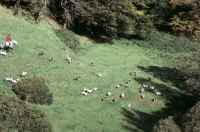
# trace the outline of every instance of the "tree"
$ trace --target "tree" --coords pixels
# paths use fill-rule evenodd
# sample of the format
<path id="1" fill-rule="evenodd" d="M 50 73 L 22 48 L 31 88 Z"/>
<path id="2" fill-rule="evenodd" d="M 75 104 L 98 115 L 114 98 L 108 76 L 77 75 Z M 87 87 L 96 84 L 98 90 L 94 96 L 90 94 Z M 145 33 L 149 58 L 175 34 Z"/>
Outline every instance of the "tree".
<path id="1" fill-rule="evenodd" d="M 38 12 L 38 15 L 36 21 L 39 25 L 41 23 L 41 19 L 43 16 L 43 14 L 47 13 L 47 8 L 48 0 L 40 0 L 42 1 L 38 2 L 40 6 L 39 7 L 41 8 L 36 9 L 36 12 Z M 34 6 L 35 8 L 39 6 Z"/>
<path id="2" fill-rule="evenodd" d="M 157 124 L 153 127 L 152 132 L 181 132 L 180 127 L 179 129 L 179 125 L 178 127 L 173 120 L 173 117 L 171 116 L 167 117 L 169 118 L 159 120 Z"/>
<path id="3" fill-rule="evenodd" d="M 184 121 L 181 128 L 183 132 L 199 132 L 200 130 L 200 101 L 198 102 L 197 102 L 195 106 L 194 106 L 190 109 L 188 110 L 183 119 Z"/>
<path id="4" fill-rule="evenodd" d="M 200 25 L 199 21 L 200 17 L 200 1 L 198 0 L 171 0 L 167 3 L 169 4 L 168 10 L 172 9 L 171 10 L 171 15 L 169 21 L 165 23 L 170 26 L 172 33 L 173 33 L 180 36 L 183 35 L 188 37 L 193 38 L 200 35 Z"/>
<path id="5" fill-rule="evenodd" d="M 89 1 L 81 0 L 62 0 L 60 6 L 56 5 L 60 0 L 56 0 L 52 2 L 50 9 L 54 13 L 58 13 L 54 15 L 58 18 L 64 18 L 61 22 L 63 25 L 63 29 L 67 28 L 72 30 L 77 33 L 85 35 L 96 40 L 102 41 L 120 37 L 127 37 L 133 35 L 138 34 L 143 31 L 147 31 L 148 29 L 153 27 L 152 16 L 147 14 L 146 13 L 145 9 L 138 10 L 133 4 L 131 0 L 118 1 L 102 0 L 98 0 L 100 1 L 94 0 Z M 63 15 L 56 12 L 56 10 L 62 9 Z"/>
<path id="6" fill-rule="evenodd" d="M 171 32 L 176 35 L 180 36 L 183 35 L 192 38 L 197 37 L 200 33 L 200 25 L 199 21 L 200 15 L 200 0 L 122 0 L 114 0 L 116 1 L 108 0 L 43 0 L 27 0 L 25 1 L 19 0 L 11 2 L 16 4 L 15 12 L 17 12 L 19 6 L 20 6 L 30 12 L 30 14 L 34 16 L 37 23 L 41 23 L 41 19 L 46 13 L 50 17 L 54 19 L 59 23 L 63 25 L 63 29 L 69 29 L 79 34 L 84 35 L 100 42 L 108 41 L 114 38 L 129 38 L 140 35 L 145 32 L 149 33 L 153 29 L 166 30 Z M 9 6 L 10 1 L 2 1 Z"/>

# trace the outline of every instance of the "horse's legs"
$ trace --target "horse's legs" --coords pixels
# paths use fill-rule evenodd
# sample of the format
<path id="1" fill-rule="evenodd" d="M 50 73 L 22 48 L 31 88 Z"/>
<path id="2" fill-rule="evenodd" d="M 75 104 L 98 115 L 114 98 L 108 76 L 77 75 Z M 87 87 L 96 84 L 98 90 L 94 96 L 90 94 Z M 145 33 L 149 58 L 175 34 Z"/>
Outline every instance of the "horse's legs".
<path id="1" fill-rule="evenodd" d="M 14 55 L 14 51 L 12 47 L 8 47 L 6 49 L 4 48 L 3 50 L 7 50 L 5 51 L 9 52 L 11 48 L 11 51 Z"/>
<path id="2" fill-rule="evenodd" d="M 11 51 L 14 55 L 14 51 L 12 47 L 9 48 L 13 51 Z M 9 49 L 8 48 L 8 50 L 9 50 Z"/>

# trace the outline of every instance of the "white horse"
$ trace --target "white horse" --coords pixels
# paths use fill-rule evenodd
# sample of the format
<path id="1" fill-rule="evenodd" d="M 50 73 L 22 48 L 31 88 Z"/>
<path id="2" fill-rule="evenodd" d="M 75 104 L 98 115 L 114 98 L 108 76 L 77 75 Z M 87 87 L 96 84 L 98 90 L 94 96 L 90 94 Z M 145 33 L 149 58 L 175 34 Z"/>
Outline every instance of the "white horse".
<path id="1" fill-rule="evenodd" d="M 13 50 L 13 45 L 15 45 L 13 44 L 18 45 L 18 42 L 15 40 L 13 40 L 9 43 L 5 41 L 1 41 L 0 48 L 1 49 L 9 51 L 7 50 L 11 49 Z"/>

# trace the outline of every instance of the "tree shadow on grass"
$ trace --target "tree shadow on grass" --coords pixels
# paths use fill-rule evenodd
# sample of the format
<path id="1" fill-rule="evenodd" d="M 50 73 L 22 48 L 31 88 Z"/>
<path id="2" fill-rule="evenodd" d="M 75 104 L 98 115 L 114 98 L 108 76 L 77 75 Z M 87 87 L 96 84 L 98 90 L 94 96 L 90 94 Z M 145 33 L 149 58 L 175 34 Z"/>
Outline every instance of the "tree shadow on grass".
<path id="1" fill-rule="evenodd" d="M 130 109 L 122 108 L 121 113 L 125 116 L 124 121 L 125 121 L 129 124 L 127 125 L 122 124 L 123 128 L 126 130 L 133 132 L 140 132 L 138 131 L 150 132 L 150 131 L 153 126 L 153 124 L 159 119 L 157 116 L 158 119 L 155 118 L 157 117 L 152 114 L 150 114 L 142 112 L 135 110 Z M 135 126 L 136 126 L 136 128 L 132 127 Z"/>
<path id="2" fill-rule="evenodd" d="M 155 83 L 155 82 L 147 80 L 149 79 L 142 78 L 138 78 L 134 81 L 136 81 L 141 84 L 141 87 L 144 83 L 145 84 L 149 86 L 154 86 L 154 90 L 151 90 L 149 88 L 144 90 L 146 91 L 144 92 L 149 92 L 155 94 L 154 91 L 155 90 L 158 90 L 161 94 L 162 95 L 157 98 L 161 98 L 165 99 L 170 100 L 172 96 L 178 96 L 181 92 L 175 89 L 172 89 L 171 87 L 164 84 Z"/>
<path id="3" fill-rule="evenodd" d="M 153 74 L 152 75 L 156 78 L 162 80 L 163 82 L 167 82 L 171 83 L 175 86 L 179 88 L 182 88 L 183 87 L 182 84 L 185 80 L 184 75 L 181 71 L 175 68 L 162 67 L 152 66 L 146 67 L 146 68 L 142 66 L 138 66 L 139 69 L 147 73 Z"/>
<path id="4" fill-rule="evenodd" d="M 168 99 L 166 104 L 165 105 L 166 107 L 161 109 L 161 110 L 150 113 L 146 113 L 133 109 L 122 108 L 121 111 L 121 112 L 124 116 L 124 121 L 125 121 L 129 124 L 127 125 L 122 124 L 122 127 L 128 131 L 137 132 L 137 131 L 150 132 L 155 124 L 158 120 L 166 118 L 169 116 L 172 116 L 177 114 L 184 113 L 190 108 L 197 102 L 197 99 L 195 97 L 183 94 L 176 93 L 176 91 L 168 91 L 171 92 L 175 92 L 175 93 L 172 97 L 172 94 Z M 167 97 L 167 96 L 163 97 L 158 98 L 161 99 Z M 157 103 L 155 102 L 149 102 L 152 103 Z"/>
<path id="5" fill-rule="evenodd" d="M 136 81 L 142 85 L 143 84 L 151 85 L 155 87 L 160 93 L 161 91 L 161 96 L 155 96 L 157 99 L 166 101 L 165 102 L 165 107 L 157 111 L 150 113 L 145 113 L 134 109 L 130 109 L 122 108 L 121 113 L 125 116 L 124 120 L 129 124 L 127 125 L 122 124 L 123 128 L 129 131 L 133 131 L 135 132 L 139 131 L 150 132 L 153 127 L 158 120 L 166 118 L 169 116 L 173 116 L 175 115 L 184 113 L 195 104 L 198 100 L 197 98 L 189 94 L 183 93 L 179 91 L 181 90 L 174 89 L 169 86 L 162 84 L 156 83 L 151 80 L 150 80 L 143 78 L 137 78 Z M 143 71 L 144 71 L 148 73 L 153 72 L 154 76 L 155 77 L 163 81 L 164 82 L 169 82 L 175 85 L 176 86 L 180 86 L 179 82 L 180 83 L 184 82 L 183 74 L 181 73 L 176 69 L 171 69 L 166 67 L 162 68 L 153 66 L 151 66 L 147 68 L 142 67 L 138 67 Z M 154 93 L 153 90 L 148 90 L 144 92 L 150 92 Z M 155 102 L 149 102 L 152 103 L 157 103 Z M 133 127 L 135 126 L 136 128 Z"/>

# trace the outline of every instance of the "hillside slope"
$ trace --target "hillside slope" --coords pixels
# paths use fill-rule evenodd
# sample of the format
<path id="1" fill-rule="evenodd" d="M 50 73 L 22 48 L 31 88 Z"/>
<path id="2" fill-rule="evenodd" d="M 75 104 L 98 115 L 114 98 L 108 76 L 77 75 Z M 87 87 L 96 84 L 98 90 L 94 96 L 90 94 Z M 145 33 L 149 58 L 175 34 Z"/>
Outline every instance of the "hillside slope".
<path id="1" fill-rule="evenodd" d="M 163 67 L 173 68 L 175 64 L 174 59 L 162 58 L 163 53 L 155 50 L 152 54 L 152 49 L 143 48 L 133 45 L 127 46 L 123 45 L 130 42 L 126 40 L 116 41 L 113 45 L 107 44 L 95 44 L 86 38 L 84 37 L 74 35 L 84 48 L 77 53 L 75 53 L 64 44 L 56 35 L 54 29 L 32 23 L 32 24 L 13 16 L 0 15 L 0 22 L 1 27 L 0 34 L 0 39 L 4 40 L 7 34 L 11 34 L 12 39 L 18 40 L 19 46 L 14 45 L 15 55 L 10 52 L 5 56 L 0 56 L 0 89 L 11 95 L 15 94 L 11 91 L 12 84 L 3 81 L 6 77 L 21 78 L 19 74 L 23 71 L 27 71 L 27 77 L 34 75 L 43 77 L 46 81 L 47 85 L 53 94 L 53 102 L 50 106 L 44 105 L 41 106 L 30 104 L 31 105 L 42 110 L 49 118 L 55 132 L 62 132 L 67 131 L 80 132 L 97 131 L 120 132 L 132 130 L 133 131 L 146 131 L 151 128 L 154 117 L 157 117 L 153 113 L 167 107 L 164 102 L 168 101 L 173 94 L 177 94 L 178 89 L 168 82 L 164 82 L 148 73 L 140 71 L 139 75 L 140 79 L 135 81 L 132 76 L 129 75 L 129 73 L 136 70 L 140 70 L 138 66 L 144 67 L 153 66 L 159 69 Z M 158 97 L 158 101 L 154 103 L 150 100 L 156 97 L 154 93 L 150 92 L 145 92 L 145 98 L 141 99 L 139 89 L 143 83 L 152 84 L 154 85 L 162 92 L 162 96 Z M 87 96 L 82 96 L 80 93 L 84 87 L 89 88 L 97 87 L 98 90 Z M 122 87 L 118 89 L 114 87 L 118 84 L 131 79 L 131 84 L 130 88 L 126 88 Z M 112 96 L 108 97 L 106 102 L 102 102 L 101 100 L 108 92 L 112 92 Z M 73 60 L 73 64 L 68 64 L 65 59 L 68 54 Z M 80 81 L 74 81 L 74 76 L 81 76 Z M 125 92 L 125 98 L 120 100 L 119 96 L 119 95 Z M 37 56 L 40 51 L 44 51 L 44 56 Z M 54 57 L 55 61 L 49 61 L 48 57 Z M 102 77 L 98 78 L 95 74 L 102 73 Z M 90 61 L 94 63 L 94 66 L 89 66 Z M 131 103 L 131 108 L 127 108 L 128 103 Z M 148 77 L 152 77 L 152 81 L 148 81 Z M 116 97 L 117 102 L 111 102 Z M 135 111 L 138 111 L 143 114 L 136 113 Z M 164 113 L 162 116 L 168 116 Z"/>
<path id="2" fill-rule="evenodd" d="M 23 9 L 19 10 L 18 14 L 14 16 L 13 13 L 14 13 L 13 10 L 7 8 L 3 6 L 0 6 L 0 17 L 5 18 L 14 19 L 18 19 L 22 20 L 27 21 L 30 23 L 35 23 L 35 22 L 34 18 L 29 15 L 25 15 L 27 14 L 31 14 L 30 13 L 24 10 Z M 61 29 L 61 26 L 56 22 L 50 18 L 46 16 L 44 16 L 42 21 L 41 25 L 49 28 L 57 29 Z"/>

